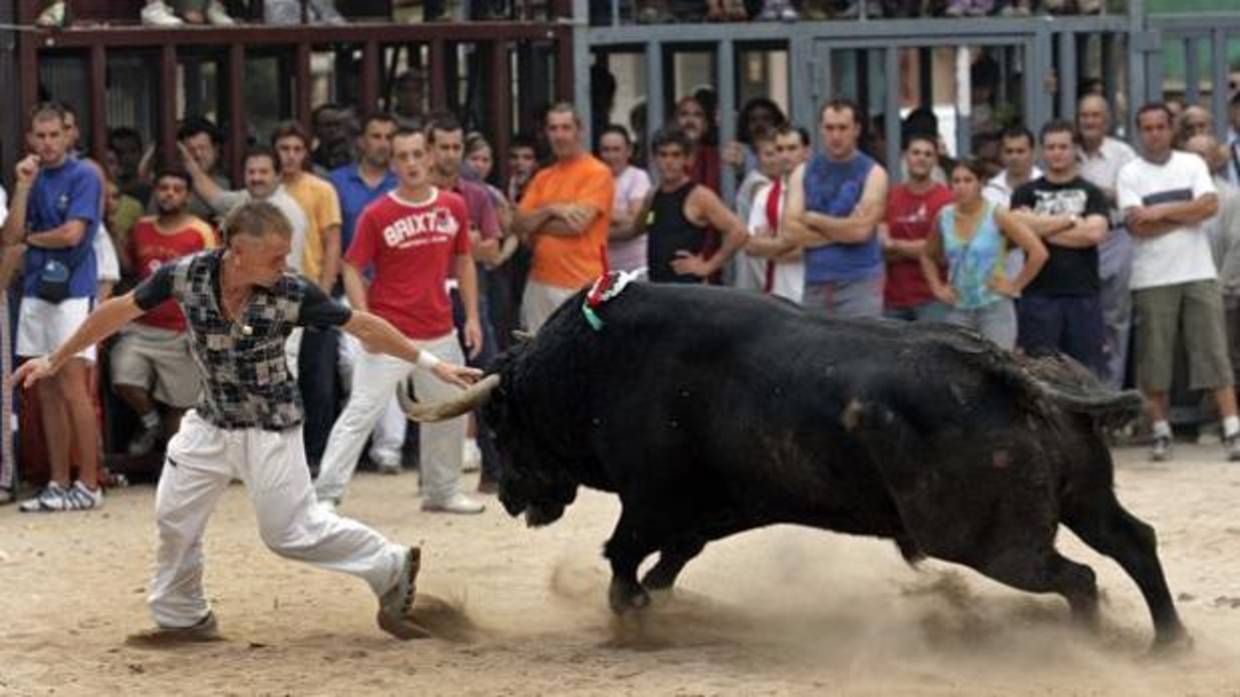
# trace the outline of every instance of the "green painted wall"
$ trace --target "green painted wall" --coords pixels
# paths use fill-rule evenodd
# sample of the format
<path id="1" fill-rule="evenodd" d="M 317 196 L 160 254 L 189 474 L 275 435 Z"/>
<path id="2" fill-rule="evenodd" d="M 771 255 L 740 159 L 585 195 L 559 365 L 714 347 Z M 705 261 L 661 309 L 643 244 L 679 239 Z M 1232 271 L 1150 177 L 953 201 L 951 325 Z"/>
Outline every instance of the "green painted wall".
<path id="1" fill-rule="evenodd" d="M 1213 13 L 1223 12 L 1236 15 L 1240 20 L 1240 3 L 1236 0 L 1146 0 L 1146 8 L 1151 14 L 1174 13 L 1190 13 L 1194 12 Z M 1180 42 L 1169 42 L 1164 48 L 1164 68 L 1166 80 L 1182 86 L 1185 75 L 1185 49 Z M 1228 51 L 1229 61 L 1232 66 L 1240 67 L 1240 34 L 1233 34 L 1228 42 Z M 1209 69 L 1212 57 L 1211 48 L 1208 42 L 1201 42 L 1198 61 L 1203 71 Z"/>

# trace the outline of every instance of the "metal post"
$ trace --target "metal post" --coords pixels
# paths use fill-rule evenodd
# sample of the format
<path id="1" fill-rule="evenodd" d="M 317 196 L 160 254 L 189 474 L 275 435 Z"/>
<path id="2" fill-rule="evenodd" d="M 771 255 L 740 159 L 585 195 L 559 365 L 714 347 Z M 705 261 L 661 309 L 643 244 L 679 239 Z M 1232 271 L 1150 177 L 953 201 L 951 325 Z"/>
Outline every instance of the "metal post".
<path id="1" fill-rule="evenodd" d="M 300 43 L 296 45 L 295 58 L 295 101 L 294 118 L 313 133 L 313 125 L 311 121 L 312 110 L 311 89 L 311 52 L 309 43 Z"/>
<path id="2" fill-rule="evenodd" d="M 885 99 L 884 109 L 885 119 L 886 162 L 888 174 L 897 181 L 901 180 L 902 169 L 899 165 L 899 159 L 902 148 L 901 137 L 900 100 L 900 91 L 901 77 L 899 67 L 899 47 L 889 47 L 882 50 L 884 55 Z"/>
<path id="3" fill-rule="evenodd" d="M 961 159 L 971 152 L 972 127 L 971 118 L 972 100 L 971 77 L 971 58 L 968 46 L 957 46 L 955 67 L 956 77 L 956 156 Z M 1028 82 L 1030 78 L 1026 77 L 1026 92 L 1028 92 Z M 1028 65 L 1028 56 L 1026 56 L 1026 65 Z M 1026 76 L 1030 71 L 1026 70 Z"/>
<path id="4" fill-rule="evenodd" d="M 159 124 L 158 139 L 162 153 L 162 165 L 170 165 L 180 161 L 176 146 L 176 130 L 177 116 L 176 112 L 177 98 L 177 55 L 175 46 L 166 44 L 161 48 L 159 78 L 159 94 L 161 103 L 158 114 Z"/>
<path id="5" fill-rule="evenodd" d="M 1211 106 L 1216 126 L 1216 134 L 1221 142 L 1226 142 L 1228 131 L 1228 106 L 1229 92 L 1228 88 L 1229 82 L 1227 54 L 1227 32 L 1225 28 L 1215 27 L 1212 33 L 1212 75 Z"/>
<path id="6" fill-rule="evenodd" d="M 789 84 L 793 87 L 790 91 L 790 117 L 796 126 L 809 126 L 813 120 L 814 103 L 812 84 L 812 47 L 810 41 L 800 37 L 793 37 L 789 42 Z"/>
<path id="7" fill-rule="evenodd" d="M 594 121 L 591 82 L 591 61 L 575 59 L 572 66 L 573 81 L 575 85 L 574 93 L 576 97 L 574 103 L 582 123 L 582 129 L 583 141 L 588 149 L 592 149 L 594 141 L 593 127 Z M 593 57 L 587 45 L 586 50 L 587 59 Z M 573 55 L 576 56 L 576 45 L 578 41 L 574 40 Z M 562 51 L 560 55 L 565 55 Z"/>
<path id="8" fill-rule="evenodd" d="M 91 122 L 88 130 L 90 137 L 90 154 L 99 162 L 103 162 L 107 149 L 106 69 L 107 57 L 103 45 L 96 44 L 90 48 L 88 61 L 89 65 L 88 81 L 89 89 L 88 102 Z M 164 52 L 172 50 L 172 46 L 164 46 Z M 170 102 L 175 105 L 175 100 L 165 100 Z"/>
<path id="9" fill-rule="evenodd" d="M 231 158 L 230 174 L 234 183 L 243 181 L 243 163 L 244 153 L 248 145 L 246 135 L 244 95 L 243 91 L 245 71 L 245 46 L 237 42 L 229 47 L 227 88 L 228 92 L 227 109 L 229 128 L 229 143 Z"/>
<path id="10" fill-rule="evenodd" d="M 733 42 L 726 39 L 718 43 L 715 54 L 717 87 L 720 109 L 720 147 L 736 139 L 736 106 L 735 55 Z M 720 179 L 722 201 L 732 202 L 737 183 L 735 170 L 721 161 L 722 175 Z"/>
<path id="11" fill-rule="evenodd" d="M 644 140 L 644 146 L 649 149 L 654 131 L 662 125 L 665 119 L 663 51 L 661 42 L 651 41 L 646 44 L 646 57 L 647 61 L 646 70 L 647 97 L 646 104 L 646 136 Z M 647 152 L 648 160 L 652 158 L 653 153 Z"/>
<path id="12" fill-rule="evenodd" d="M 1182 42 L 1185 53 L 1185 102 L 1189 105 L 1196 105 L 1200 99 L 1199 52 L 1200 44 L 1197 36 L 1187 36 Z"/>
<path id="13" fill-rule="evenodd" d="M 0 29 L 0 84 L 10 85 L 10 95 L 0 107 L 0 166 L 7 177 L 12 168 L 10 164 L 16 161 L 20 148 L 22 129 L 22 109 L 31 106 L 14 97 L 20 96 L 13 93 L 19 84 L 16 62 L 18 37 L 16 29 L 15 2 L 0 3 L 0 24 L 6 28 Z M 23 64 L 23 72 L 36 70 L 36 66 Z"/>
<path id="14" fill-rule="evenodd" d="M 1145 34 L 1144 0 L 1129 0 L 1129 16 L 1128 33 L 1126 39 L 1128 79 L 1127 90 L 1129 107 L 1123 122 L 1117 121 L 1124 124 L 1126 136 L 1135 134 L 1135 114 L 1137 109 L 1148 97 L 1147 89 L 1153 76 L 1149 72 L 1150 63 Z"/>
<path id="15" fill-rule="evenodd" d="M 1075 98 L 1078 83 L 1077 66 L 1076 34 L 1070 31 L 1066 31 L 1059 34 L 1059 62 L 1057 77 L 1059 116 L 1063 118 L 1071 118 L 1075 108 Z"/>

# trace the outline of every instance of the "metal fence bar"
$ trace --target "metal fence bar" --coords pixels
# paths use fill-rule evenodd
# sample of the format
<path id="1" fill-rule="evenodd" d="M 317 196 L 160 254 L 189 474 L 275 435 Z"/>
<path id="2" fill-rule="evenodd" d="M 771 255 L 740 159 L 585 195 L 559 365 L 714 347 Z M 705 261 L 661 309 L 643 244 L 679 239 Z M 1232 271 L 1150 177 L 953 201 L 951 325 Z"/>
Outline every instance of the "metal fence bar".
<path id="1" fill-rule="evenodd" d="M 730 41 L 722 41 L 715 48 L 716 86 L 719 102 L 722 106 L 719 125 L 720 135 L 719 141 L 721 145 L 736 140 L 736 82 L 735 78 L 736 58 L 734 43 Z M 721 180 L 721 197 L 726 202 L 732 202 L 737 184 L 735 171 L 729 165 L 721 164 L 723 170 Z"/>
<path id="2" fill-rule="evenodd" d="M 902 146 L 901 139 L 899 53 L 900 49 L 893 46 L 883 49 L 886 88 L 884 96 L 886 159 L 888 174 L 900 181 L 902 168 L 898 165 Z"/>
<path id="3" fill-rule="evenodd" d="M 1076 34 L 1070 31 L 1059 33 L 1057 84 L 1058 92 L 1058 115 L 1062 118 L 1071 118 L 1075 108 L 1075 96 L 1077 91 L 1078 79 L 1077 70 L 1078 66 L 1077 57 Z"/>
<path id="4" fill-rule="evenodd" d="M 1219 27 L 1212 30 L 1212 66 L 1211 110 L 1215 117 L 1216 133 L 1219 139 L 1224 143 L 1227 136 L 1228 128 L 1228 121 L 1226 117 L 1228 111 L 1229 89 L 1229 67 L 1227 59 L 1228 31 L 1224 28 Z"/>
<path id="5" fill-rule="evenodd" d="M 1199 41 L 1198 37 L 1191 35 L 1184 38 L 1182 43 L 1185 54 L 1185 96 L 1188 104 L 1196 104 L 1200 99 Z"/>
<path id="6" fill-rule="evenodd" d="M 661 42 L 653 41 L 646 44 L 646 82 L 647 86 L 646 115 L 646 124 L 647 136 L 643 144 L 648 149 L 654 133 L 663 123 L 665 119 L 665 110 L 663 78 L 664 74 L 663 59 L 663 46 Z M 652 158 L 654 153 L 647 153 Z"/>

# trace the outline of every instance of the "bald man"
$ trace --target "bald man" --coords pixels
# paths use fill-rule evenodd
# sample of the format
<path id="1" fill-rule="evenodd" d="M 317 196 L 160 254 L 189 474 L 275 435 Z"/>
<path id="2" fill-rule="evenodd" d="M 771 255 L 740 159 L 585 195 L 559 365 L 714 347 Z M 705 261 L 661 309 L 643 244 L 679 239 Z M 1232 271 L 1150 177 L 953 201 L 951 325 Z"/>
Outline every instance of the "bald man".
<path id="1" fill-rule="evenodd" d="M 1080 139 L 1078 151 L 1081 176 L 1102 190 L 1111 208 L 1110 228 L 1099 248 L 1099 263 L 1102 286 L 1101 297 L 1104 326 L 1103 381 L 1113 389 L 1122 389 L 1126 372 L 1132 309 L 1129 282 L 1132 260 L 1132 243 L 1117 206 L 1116 183 L 1120 168 L 1137 157 L 1135 151 L 1126 143 L 1110 136 L 1111 120 L 1110 106 L 1104 97 L 1091 94 L 1079 100 L 1076 121 Z"/>
<path id="2" fill-rule="evenodd" d="M 1228 149 L 1212 135 L 1207 133 L 1190 137 L 1185 144 L 1185 149 L 1200 156 L 1205 160 L 1218 190 L 1219 204 L 1217 214 L 1203 223 L 1211 242 L 1211 247 L 1223 294 L 1228 351 L 1233 367 L 1233 374 L 1240 375 L 1235 372 L 1240 360 L 1240 190 L 1226 179 L 1226 168 L 1230 161 Z"/>
<path id="3" fill-rule="evenodd" d="M 1176 147 L 1185 148 L 1189 139 L 1199 135 L 1215 133 L 1214 115 L 1205 107 L 1194 105 L 1185 108 L 1183 112 L 1176 118 Z"/>

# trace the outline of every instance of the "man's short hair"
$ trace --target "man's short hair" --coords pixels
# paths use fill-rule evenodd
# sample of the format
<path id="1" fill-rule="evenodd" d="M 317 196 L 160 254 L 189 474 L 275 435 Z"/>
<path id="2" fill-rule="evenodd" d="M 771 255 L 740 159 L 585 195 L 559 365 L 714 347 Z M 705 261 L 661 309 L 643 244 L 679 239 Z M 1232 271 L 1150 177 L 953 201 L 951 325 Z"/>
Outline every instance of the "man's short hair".
<path id="1" fill-rule="evenodd" d="M 678 126 L 674 125 L 668 125 L 656 132 L 652 140 L 652 151 L 656 153 L 661 149 L 670 145 L 674 145 L 680 147 L 685 155 L 690 155 L 693 151 L 693 142 L 685 131 Z"/>
<path id="2" fill-rule="evenodd" d="M 361 121 L 360 126 L 361 132 L 364 133 L 372 123 L 386 123 L 396 125 L 396 118 L 390 113 L 386 111 L 375 110 L 367 113 Z"/>
<path id="3" fill-rule="evenodd" d="M 285 121 L 278 125 L 273 132 L 270 141 L 273 148 L 281 140 L 291 137 L 299 138 L 302 142 L 304 147 L 308 150 L 312 147 L 312 138 L 305 128 L 298 121 Z"/>
<path id="4" fill-rule="evenodd" d="M 790 123 L 786 123 L 775 130 L 776 137 L 784 137 L 793 134 L 798 136 L 802 146 L 807 148 L 811 146 L 812 140 L 809 130 L 802 126 L 798 126 Z"/>
<path id="5" fill-rule="evenodd" d="M 292 226 L 288 219 L 279 208 L 267 201 L 251 200 L 233 209 L 224 219 L 221 230 L 225 245 L 230 244 L 234 238 L 241 237 L 261 238 L 269 234 L 278 234 L 285 237 L 292 237 Z"/>
<path id="6" fill-rule="evenodd" d="M 821 122 L 827 110 L 838 111 L 849 111 L 854 124 L 860 125 L 862 121 L 861 111 L 859 105 L 854 101 L 847 98 L 837 97 L 827 100 L 821 107 L 818 114 L 819 122 Z"/>
<path id="7" fill-rule="evenodd" d="M 243 163 L 248 163 L 250 159 L 259 158 L 270 158 L 274 170 L 279 171 L 279 159 L 275 150 L 270 146 L 260 144 L 256 144 L 248 148 L 244 154 Z"/>
<path id="8" fill-rule="evenodd" d="M 162 167 L 157 172 L 155 179 L 156 183 L 165 178 L 174 178 L 182 180 L 188 189 L 192 189 L 192 179 L 185 169 L 178 167 Z"/>
<path id="9" fill-rule="evenodd" d="M 311 123 L 317 126 L 320 116 L 327 111 L 342 111 L 345 109 L 340 104 L 332 102 L 326 102 L 312 109 L 311 116 Z"/>
<path id="10" fill-rule="evenodd" d="M 1025 139 L 1031 149 L 1034 148 L 1037 142 L 1034 135 L 1030 129 L 1022 125 L 1015 125 L 1007 128 L 1002 131 L 1001 138 L 1004 141 L 1021 138 Z"/>
<path id="11" fill-rule="evenodd" d="M 403 138 L 415 136 L 422 136 L 425 143 L 426 135 L 425 130 L 405 127 L 398 127 L 393 136 L 393 141 L 399 138 Z"/>
<path id="12" fill-rule="evenodd" d="M 509 144 L 509 151 L 521 148 L 529 149 L 534 151 L 537 158 L 538 145 L 537 140 L 531 135 L 527 133 L 518 133 L 513 136 Z"/>
<path id="13" fill-rule="evenodd" d="M 1136 111 L 1135 122 L 1139 124 L 1141 119 L 1145 114 L 1155 112 L 1160 112 L 1167 116 L 1168 126 L 1173 126 L 1175 121 L 1175 117 L 1169 105 L 1164 102 L 1149 102 L 1144 104 Z"/>
<path id="14" fill-rule="evenodd" d="M 913 131 L 904 136 L 903 150 L 908 150 L 914 142 L 921 142 L 929 144 L 937 153 L 939 145 L 937 136 L 924 131 Z"/>
<path id="15" fill-rule="evenodd" d="M 40 103 L 36 105 L 31 109 L 29 119 L 29 125 L 32 127 L 35 122 L 44 120 L 59 119 L 63 125 L 67 112 L 63 105 L 57 102 L 49 102 Z"/>
<path id="16" fill-rule="evenodd" d="M 214 145 L 218 146 L 222 143 L 222 139 L 220 131 L 212 121 L 205 117 L 200 116 L 196 116 L 185 119 L 177 130 L 176 137 L 177 141 L 183 141 L 200 134 L 206 134 L 210 140 Z"/>
<path id="17" fill-rule="evenodd" d="M 1059 133 L 1068 133 L 1075 145 L 1078 141 L 1078 133 L 1076 127 L 1072 122 L 1065 119 L 1052 119 L 1043 125 L 1039 134 L 1040 142 L 1045 145 L 1048 135 Z"/>
<path id="18" fill-rule="evenodd" d="M 434 135 L 435 131 L 447 132 L 460 131 L 464 134 L 464 129 L 459 119 L 453 114 L 449 112 L 436 112 L 429 116 L 425 129 L 426 139 L 429 144 L 433 144 L 435 139 Z"/>
<path id="19" fill-rule="evenodd" d="M 552 114 L 570 114 L 573 118 L 575 124 L 579 127 L 581 126 L 581 120 L 573 104 L 561 101 L 552 105 L 546 112 L 543 123 L 546 124 Z"/>

